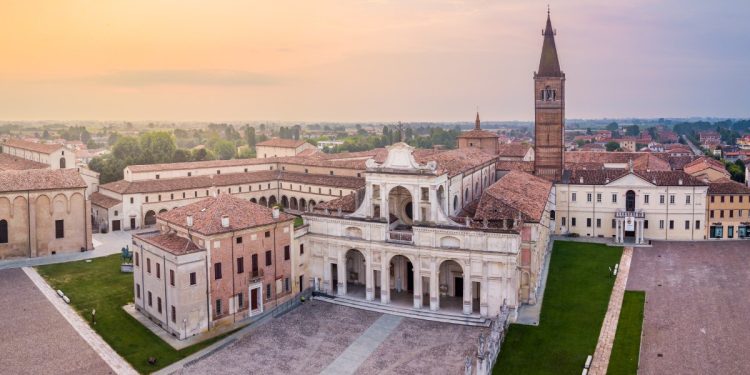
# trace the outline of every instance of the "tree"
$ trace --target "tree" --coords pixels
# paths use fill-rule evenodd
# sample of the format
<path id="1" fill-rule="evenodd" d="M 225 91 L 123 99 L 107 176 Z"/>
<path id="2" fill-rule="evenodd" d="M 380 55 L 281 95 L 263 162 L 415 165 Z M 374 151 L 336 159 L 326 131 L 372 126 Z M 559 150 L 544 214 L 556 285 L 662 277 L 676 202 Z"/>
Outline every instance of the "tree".
<path id="1" fill-rule="evenodd" d="M 223 160 L 227 160 L 233 158 L 236 153 L 236 149 L 234 143 L 230 141 L 222 139 L 217 139 L 212 145 L 211 149 L 219 159 Z"/>
<path id="2" fill-rule="evenodd" d="M 619 127 L 617 123 L 615 122 L 610 122 L 606 127 L 607 130 L 613 131 L 617 131 Z"/>
<path id="3" fill-rule="evenodd" d="M 613 141 L 609 141 L 611 142 L 606 143 L 605 147 L 608 152 L 610 152 L 617 151 L 620 147 L 619 143 Z"/>
<path id="4" fill-rule="evenodd" d="M 174 152 L 172 159 L 172 162 L 184 162 L 191 161 L 192 157 L 192 156 L 189 150 L 185 149 L 176 149 Z"/>
<path id="5" fill-rule="evenodd" d="M 141 134 L 139 137 L 139 141 L 142 151 L 142 164 L 165 163 L 170 163 L 176 149 L 176 146 L 173 137 L 170 133 L 161 131 L 154 131 Z"/>
<path id="6" fill-rule="evenodd" d="M 204 148 L 200 148 L 198 149 L 194 149 L 192 152 L 192 159 L 195 161 L 199 161 L 214 160 L 215 158 L 213 154 L 208 150 Z"/>
<path id="7" fill-rule="evenodd" d="M 636 125 L 632 125 L 630 126 L 626 126 L 625 129 L 625 134 L 628 136 L 639 136 L 640 134 L 640 128 Z"/>
<path id="8" fill-rule="evenodd" d="M 248 125 L 246 125 L 244 129 L 244 133 L 245 141 L 251 148 L 255 148 L 256 144 L 256 139 L 255 128 Z"/>

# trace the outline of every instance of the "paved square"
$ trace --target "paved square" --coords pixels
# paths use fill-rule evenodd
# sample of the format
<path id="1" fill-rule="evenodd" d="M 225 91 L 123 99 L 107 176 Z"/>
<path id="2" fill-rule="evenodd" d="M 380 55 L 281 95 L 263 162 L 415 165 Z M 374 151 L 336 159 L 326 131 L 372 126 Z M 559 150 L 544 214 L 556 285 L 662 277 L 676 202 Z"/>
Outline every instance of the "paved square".
<path id="1" fill-rule="evenodd" d="M 316 374 L 324 370 L 352 345 L 364 332 L 383 316 L 379 313 L 351 308 L 319 301 L 312 301 L 277 319 L 270 321 L 234 344 L 222 349 L 182 370 L 184 374 L 226 373 L 231 374 Z M 464 357 L 474 350 L 479 335 L 485 328 L 470 327 L 403 318 L 399 322 L 361 365 L 356 374 L 396 373 L 401 374 L 424 374 L 463 373 Z"/>
<path id="2" fill-rule="evenodd" d="M 112 370 L 79 335 L 36 287 L 21 269 L 0 270 L 0 331 L 2 335 L 0 342 L 0 373 L 7 374 L 113 374 Z"/>
<path id="3" fill-rule="evenodd" d="M 635 248 L 627 290 L 646 290 L 646 301 L 639 374 L 750 374 L 750 288 L 750 241 L 725 241 L 721 242 L 656 242 L 653 248 Z"/>

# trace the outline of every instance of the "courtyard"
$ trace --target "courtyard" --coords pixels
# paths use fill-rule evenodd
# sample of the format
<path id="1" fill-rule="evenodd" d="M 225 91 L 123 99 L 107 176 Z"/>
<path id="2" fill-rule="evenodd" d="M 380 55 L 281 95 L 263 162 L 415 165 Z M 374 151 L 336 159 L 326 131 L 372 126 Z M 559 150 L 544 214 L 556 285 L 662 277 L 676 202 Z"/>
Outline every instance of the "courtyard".
<path id="1" fill-rule="evenodd" d="M 39 290 L 21 269 L 0 270 L 0 329 L 3 338 L 0 342 L 0 372 L 7 374 L 110 374 L 114 373 L 92 348 L 79 335 Z"/>
<path id="2" fill-rule="evenodd" d="M 463 373 L 464 359 L 474 351 L 478 337 L 485 329 L 481 328 L 396 317 L 313 300 L 290 312 L 259 327 L 234 343 L 190 365 L 181 371 L 185 374 L 223 373 L 251 373 L 266 374 L 289 373 L 339 373 L 342 369 L 359 374 L 454 374 Z M 377 324 L 384 320 L 390 321 L 383 328 Z M 371 337 L 380 334 L 379 340 Z"/>
<path id="3" fill-rule="evenodd" d="M 704 374 L 711 373 L 734 374 L 750 373 L 750 358 L 747 354 L 750 344 L 750 286 L 750 241 L 723 241 L 719 242 L 655 242 L 653 248 L 635 248 L 627 289 L 632 290 L 642 290 L 646 292 L 645 314 L 640 359 L 639 374 Z"/>

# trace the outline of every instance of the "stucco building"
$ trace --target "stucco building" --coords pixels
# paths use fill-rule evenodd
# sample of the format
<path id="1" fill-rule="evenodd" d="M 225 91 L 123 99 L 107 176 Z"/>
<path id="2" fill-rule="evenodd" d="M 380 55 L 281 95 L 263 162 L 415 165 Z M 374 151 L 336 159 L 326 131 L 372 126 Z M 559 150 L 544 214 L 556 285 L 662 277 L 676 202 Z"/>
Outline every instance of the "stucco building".
<path id="1" fill-rule="evenodd" d="M 707 238 L 712 239 L 743 239 L 750 238 L 750 188 L 741 183 L 726 179 L 720 181 L 712 182 L 708 188 L 707 221 Z"/>
<path id="2" fill-rule="evenodd" d="M 284 157 L 289 156 L 296 156 L 306 152 L 308 153 L 317 151 L 317 148 L 311 144 L 301 140 L 275 138 L 255 144 L 256 145 L 256 157 L 259 158 Z"/>
<path id="3" fill-rule="evenodd" d="M 60 169 L 75 168 L 75 152 L 66 148 L 60 144 L 51 144 L 37 143 L 16 139 L 8 139 L 2 145 L 3 153 L 32 161 L 45 164 L 51 169 Z"/>
<path id="4" fill-rule="evenodd" d="M 134 234 L 134 292 L 136 309 L 158 323 L 163 328 L 180 339 L 196 335 L 223 325 L 228 325 L 259 314 L 288 299 L 305 285 L 304 272 L 299 253 L 293 247 L 293 216 L 226 194 L 219 194 L 159 215 L 157 219 L 157 231 Z"/>
<path id="5" fill-rule="evenodd" d="M 93 249 L 91 238 L 91 225 L 88 219 L 91 208 L 85 197 L 86 184 L 75 170 L 32 169 L 20 171 L 0 171 L 0 259 L 16 257 L 36 257 L 64 253 L 84 251 Z"/>

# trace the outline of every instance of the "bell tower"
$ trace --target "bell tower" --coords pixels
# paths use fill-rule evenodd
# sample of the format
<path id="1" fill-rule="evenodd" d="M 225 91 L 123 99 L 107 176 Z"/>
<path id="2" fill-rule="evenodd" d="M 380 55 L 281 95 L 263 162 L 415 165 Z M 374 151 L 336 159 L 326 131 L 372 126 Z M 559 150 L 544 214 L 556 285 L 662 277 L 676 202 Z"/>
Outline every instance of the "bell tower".
<path id="1" fill-rule="evenodd" d="M 560 67 L 555 42 L 556 31 L 552 28 L 549 10 L 545 29 L 541 32 L 544 37 L 541 56 L 538 70 L 534 75 L 535 129 L 535 175 L 553 181 L 560 181 L 564 165 L 565 76 Z"/>

